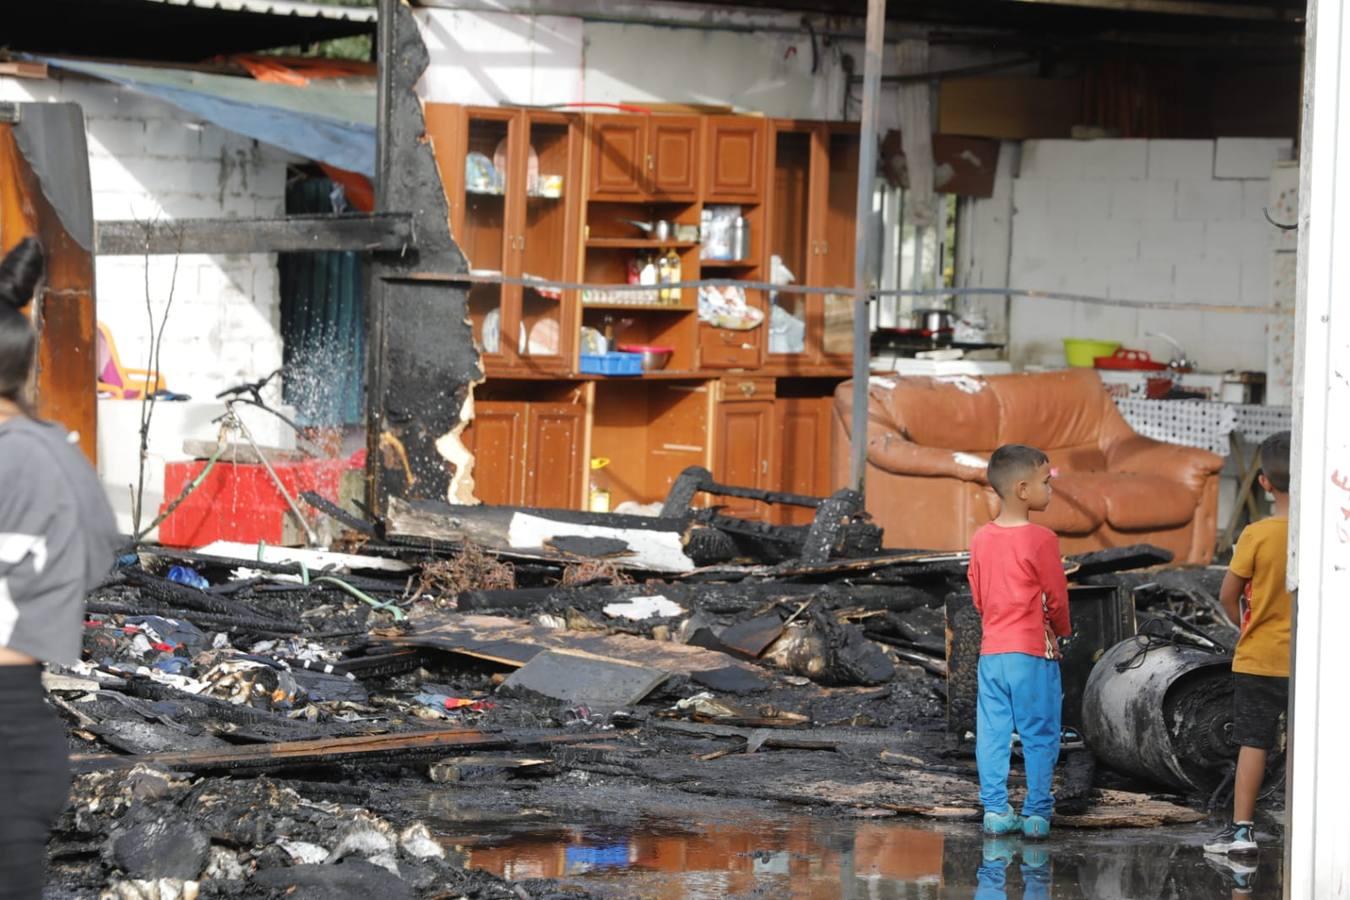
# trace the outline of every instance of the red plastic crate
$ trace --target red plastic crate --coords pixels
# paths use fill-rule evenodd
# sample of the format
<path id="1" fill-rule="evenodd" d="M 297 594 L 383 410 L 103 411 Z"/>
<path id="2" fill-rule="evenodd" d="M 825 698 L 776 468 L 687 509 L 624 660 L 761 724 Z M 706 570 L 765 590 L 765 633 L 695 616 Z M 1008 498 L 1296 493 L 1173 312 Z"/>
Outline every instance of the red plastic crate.
<path id="1" fill-rule="evenodd" d="M 220 540 L 254 543 L 261 541 L 273 544 L 285 543 L 289 505 L 262 465 L 237 464 L 219 461 L 197 489 L 159 526 L 159 539 L 164 545 L 183 548 L 199 547 Z M 351 460 L 314 460 L 296 463 L 274 463 L 273 467 L 288 492 L 304 508 L 300 493 L 311 491 L 337 503 L 342 472 L 354 467 Z M 170 463 L 166 465 L 164 511 L 208 464 L 203 460 Z"/>

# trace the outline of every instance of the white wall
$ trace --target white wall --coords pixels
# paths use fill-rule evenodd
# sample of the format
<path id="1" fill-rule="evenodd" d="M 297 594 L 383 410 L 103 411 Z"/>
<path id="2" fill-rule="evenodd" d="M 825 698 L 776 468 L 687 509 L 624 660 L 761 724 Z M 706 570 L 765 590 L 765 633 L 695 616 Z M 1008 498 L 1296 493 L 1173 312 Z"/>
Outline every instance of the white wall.
<path id="1" fill-rule="evenodd" d="M 587 21 L 575 16 L 538 16 L 423 8 L 414 10 L 429 50 L 430 64 L 420 88 L 425 100 L 480 105 L 640 101 L 721 105 L 777 117 L 816 119 L 843 119 L 845 75 L 841 58 L 851 55 L 861 76 L 864 52 L 860 41 L 817 38 L 814 51 L 799 14 L 705 9 L 699 19 L 736 28 L 770 28 L 760 31 L 703 29 Z M 931 47 L 929 65 L 936 70 L 992 60 L 998 53 L 962 47 Z M 885 85 L 878 119 L 883 132 L 899 124 L 894 86 Z M 687 4 L 676 7 L 653 2 L 640 10 L 644 15 L 671 15 L 672 26 L 695 15 Z M 885 55 L 885 72 L 897 72 L 897 55 L 892 46 Z M 855 86 L 848 118 L 858 118 L 860 86 Z"/>
<path id="2" fill-rule="evenodd" d="M 1220 139 L 1216 141 L 1132 140 L 1024 142 L 1020 169 L 1014 182 L 1010 286 L 1112 298 L 1265 307 L 1271 305 L 1271 249 L 1277 232 L 1263 218 L 1272 166 L 1291 154 L 1291 141 L 1282 139 Z M 1010 308 L 1011 358 L 1018 365 L 1063 365 L 1062 338 L 1077 337 L 1117 340 L 1167 361 L 1172 351 L 1163 340 L 1145 337 L 1146 332 L 1165 332 L 1180 342 L 1203 369 L 1266 369 L 1266 316 L 1249 314 L 1109 308 L 1068 301 L 1014 300 Z"/>
<path id="3" fill-rule="evenodd" d="M 86 121 L 94 215 L 97 220 L 135 220 L 271 216 L 283 214 L 287 154 L 193 118 L 174 107 L 110 84 L 71 78 L 43 80 L 0 78 L 0 98 L 8 100 L 77 102 L 83 107 Z M 180 257 L 159 365 L 172 389 L 210 398 L 223 387 L 266 374 L 281 364 L 278 275 L 275 255 L 185 255 Z M 143 257 L 97 257 L 96 264 L 97 316 L 111 328 L 125 367 L 144 367 L 150 339 L 146 299 L 146 263 Z M 167 301 L 174 257 L 151 257 L 149 291 L 157 322 Z"/>

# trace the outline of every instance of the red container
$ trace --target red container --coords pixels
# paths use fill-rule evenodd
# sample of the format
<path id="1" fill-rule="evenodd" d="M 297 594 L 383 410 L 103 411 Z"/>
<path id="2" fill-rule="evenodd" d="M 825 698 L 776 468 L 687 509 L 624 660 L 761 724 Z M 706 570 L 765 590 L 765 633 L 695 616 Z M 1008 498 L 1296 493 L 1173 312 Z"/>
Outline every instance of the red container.
<path id="1" fill-rule="evenodd" d="M 1161 371 L 1168 368 L 1165 364 L 1154 362 L 1146 351 L 1133 350 L 1121 348 L 1115 351 L 1111 356 L 1097 357 L 1093 361 L 1095 368 L 1106 370 L 1128 370 Z"/>
<path id="2" fill-rule="evenodd" d="M 166 546 L 186 548 L 199 547 L 220 540 L 254 543 L 282 544 L 295 537 L 295 525 L 286 500 L 262 465 L 235 464 L 221 459 L 191 495 L 159 527 L 159 540 Z M 304 491 L 313 491 L 337 503 L 342 472 L 353 467 L 353 460 L 312 460 L 298 463 L 274 463 L 273 467 L 290 496 L 305 508 L 299 497 Z M 198 476 L 208 463 L 203 460 L 170 463 L 166 465 L 164 509 L 180 496 L 185 486 Z"/>

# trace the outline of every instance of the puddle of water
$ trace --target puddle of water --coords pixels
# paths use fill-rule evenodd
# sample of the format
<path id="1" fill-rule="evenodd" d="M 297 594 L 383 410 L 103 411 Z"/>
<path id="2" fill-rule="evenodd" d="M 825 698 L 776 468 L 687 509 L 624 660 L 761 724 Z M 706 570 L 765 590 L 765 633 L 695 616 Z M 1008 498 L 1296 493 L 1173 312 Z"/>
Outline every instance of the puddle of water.
<path id="1" fill-rule="evenodd" d="M 705 824 L 647 819 L 617 827 L 583 823 L 525 825 L 496 822 L 492 834 L 464 835 L 462 823 L 439 822 L 446 843 L 458 848 L 468 865 L 514 879 L 550 878 L 608 897 L 696 900 L 739 897 L 850 898 L 873 900 L 950 897 L 1011 898 L 1089 897 L 1110 900 L 1224 897 L 1278 898 L 1281 894 L 1283 848 L 1273 836 L 1266 838 L 1260 858 L 1234 868 L 1209 862 L 1200 848 L 1212 829 L 1193 827 L 1133 831 L 1059 832 L 1047 843 L 982 838 L 975 826 L 930 826 L 913 822 L 840 820 L 799 815 L 767 817 L 761 812 L 737 821 Z"/>

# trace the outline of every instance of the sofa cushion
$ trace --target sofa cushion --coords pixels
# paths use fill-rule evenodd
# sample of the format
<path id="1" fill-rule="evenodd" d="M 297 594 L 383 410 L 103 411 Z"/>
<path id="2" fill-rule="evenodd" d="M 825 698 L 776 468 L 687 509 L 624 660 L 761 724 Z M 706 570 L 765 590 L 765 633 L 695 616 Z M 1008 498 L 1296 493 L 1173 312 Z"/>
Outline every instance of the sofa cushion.
<path id="1" fill-rule="evenodd" d="M 1087 535 L 1100 528 L 1106 519 L 1106 506 L 1104 498 L 1091 482 L 1093 476 L 1088 473 L 1060 473 L 1053 483 L 1054 493 L 1050 505 L 1045 511 L 1031 514 L 1032 520 L 1060 534 L 1073 535 Z M 991 487 L 985 494 L 990 519 L 995 518 L 1000 512 L 1000 501 Z"/>
<path id="2" fill-rule="evenodd" d="M 1047 450 L 1069 447 L 1094 446 L 1099 444 L 1103 422 L 1110 399 L 1094 369 L 1079 369 L 1056 372 L 995 376 L 987 380 L 989 391 L 996 396 L 999 412 L 998 442 L 1027 444 Z"/>
<path id="3" fill-rule="evenodd" d="M 967 451 L 992 451 L 998 447 L 998 402 L 982 378 L 893 378 L 873 377 L 874 395 L 880 398 L 906 438 L 920 445 Z"/>
<path id="4" fill-rule="evenodd" d="M 1116 473 L 1103 473 L 1090 476 L 1105 503 L 1107 522 L 1115 529 L 1125 531 L 1137 531 L 1178 527 L 1190 522 L 1196 511 L 1197 499 L 1184 483 L 1155 475 Z"/>

